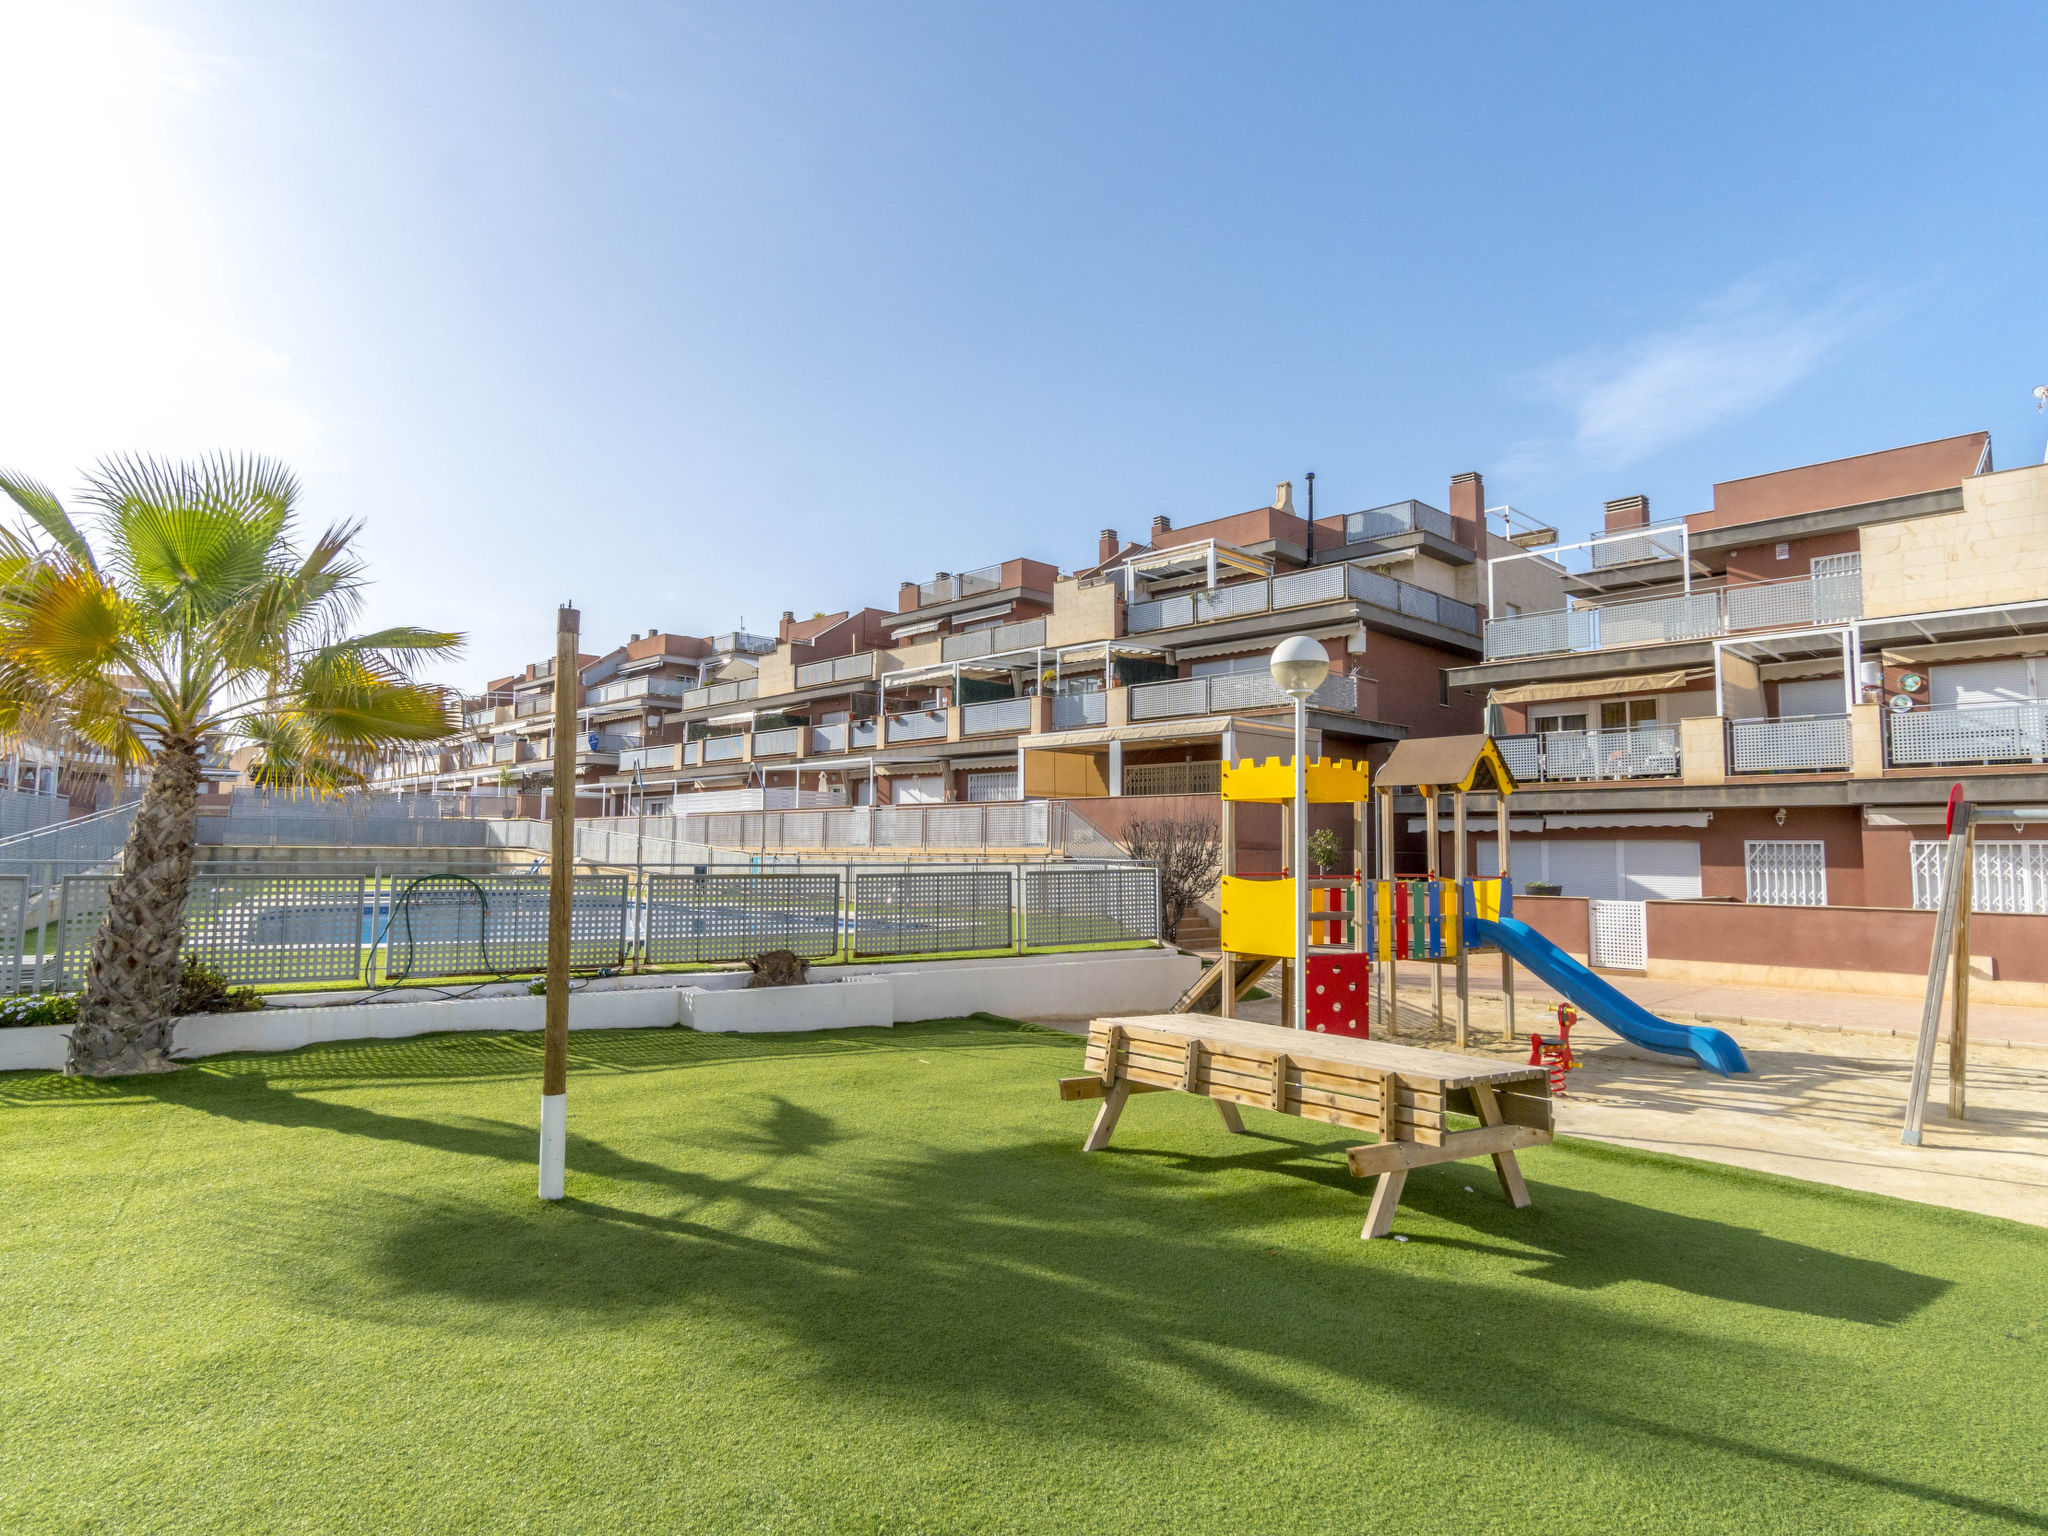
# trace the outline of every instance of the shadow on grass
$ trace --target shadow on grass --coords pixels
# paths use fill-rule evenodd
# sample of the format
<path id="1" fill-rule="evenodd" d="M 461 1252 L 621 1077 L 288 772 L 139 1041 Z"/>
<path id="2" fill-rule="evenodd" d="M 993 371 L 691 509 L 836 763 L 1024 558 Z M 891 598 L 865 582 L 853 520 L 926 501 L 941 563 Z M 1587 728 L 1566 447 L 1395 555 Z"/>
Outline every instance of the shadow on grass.
<path id="1" fill-rule="evenodd" d="M 437 1325 L 526 1332 L 572 1316 L 673 1345 L 675 1337 L 773 1339 L 826 1392 L 882 1400 L 902 1414 L 1003 1420 L 1051 1442 L 1080 1434 L 1159 1444 L 1202 1430 L 1220 1400 L 1300 1424 L 1341 1413 L 1459 1415 L 1561 1440 L 1588 1454 L 1634 1456 L 1655 1444 L 1736 1475 L 1798 1476 L 1817 1500 L 1857 1490 L 2048 1531 L 2040 1513 L 1858 1464 L 1857 1445 L 1778 1447 L 1774 1413 L 1808 1416 L 1816 1383 L 1839 1363 L 1778 1336 L 1751 1340 L 1728 1314 L 1701 1314 L 1697 1330 L 1595 1300 L 1587 1293 L 1631 1279 L 1713 1300 L 1862 1325 L 1894 1325 L 1941 1296 L 1948 1281 L 1750 1230 L 1537 1180 L 1535 1208 L 1510 1212 L 1482 1162 L 1411 1175 L 1408 1204 L 1471 1234 L 1368 1247 L 1354 1241 L 1367 1187 L 1343 1171 L 1344 1135 L 1283 1135 L 1264 1127 L 1220 1156 L 1146 1146 L 1142 1122 L 1106 1157 L 1044 1138 L 1006 1102 L 912 1144 L 793 1089 L 694 1125 L 684 1167 L 570 1137 L 571 1199 L 558 1204 L 367 1193 L 304 1207 L 263 1233 L 300 1300 L 357 1318 L 433 1305 Z M 122 1088 L 230 1119 L 416 1145 L 532 1169 L 532 1125 L 406 1115 L 292 1091 L 295 1056 Z M 647 1036 L 668 1046 L 668 1067 L 852 1051 L 1046 1050 L 1047 1042 L 996 1026 L 955 1026 L 867 1039 Z M 614 1038 L 600 1049 L 618 1071 L 654 1066 L 644 1046 Z M 1633 1170 L 1651 1190 L 1667 1172 Z M 336 1061 L 305 1080 L 333 1083 Z M 1195 1122 L 1166 1120 L 1169 1139 Z M 453 1079 L 473 1069 L 459 1049 Z"/>

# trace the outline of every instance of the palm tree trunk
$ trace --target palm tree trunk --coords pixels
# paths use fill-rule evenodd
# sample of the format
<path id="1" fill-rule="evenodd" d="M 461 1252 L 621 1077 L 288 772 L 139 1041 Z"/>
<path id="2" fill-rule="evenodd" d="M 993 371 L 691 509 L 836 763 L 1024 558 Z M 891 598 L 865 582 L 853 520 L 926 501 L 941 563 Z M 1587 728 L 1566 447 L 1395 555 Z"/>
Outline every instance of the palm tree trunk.
<path id="1" fill-rule="evenodd" d="M 107 914 L 94 938 L 85 989 L 71 1036 L 66 1072 L 73 1075 L 106 1076 L 171 1070 L 172 1029 L 180 984 L 183 911 L 191 880 L 199 766 L 197 742 L 166 738 L 161 746 L 124 848 L 122 867 L 110 886 Z"/>

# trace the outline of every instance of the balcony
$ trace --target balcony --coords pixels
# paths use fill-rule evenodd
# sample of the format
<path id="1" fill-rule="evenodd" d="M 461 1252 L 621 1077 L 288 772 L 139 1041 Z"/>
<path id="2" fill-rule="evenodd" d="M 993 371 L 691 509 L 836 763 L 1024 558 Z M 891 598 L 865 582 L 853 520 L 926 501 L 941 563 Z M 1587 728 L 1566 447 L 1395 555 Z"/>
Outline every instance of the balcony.
<path id="1" fill-rule="evenodd" d="M 798 755 L 800 751 L 806 727 L 791 726 L 764 730 L 757 730 L 755 734 L 753 755 L 755 759 Z"/>
<path id="2" fill-rule="evenodd" d="M 1843 714 L 1778 719 L 1729 720 L 1728 724 L 1727 767 L 1734 774 L 1785 772 L 1847 772 L 1852 762 L 1850 718 Z"/>
<path id="3" fill-rule="evenodd" d="M 885 739 L 889 746 L 907 742 L 944 739 L 948 733 L 948 712 L 940 709 L 889 714 L 886 718 Z"/>
<path id="4" fill-rule="evenodd" d="M 1921 710 L 1887 714 L 1887 764 L 1894 767 L 1936 767 L 2048 762 L 2048 701 L 2032 700 L 2007 703 Z"/>
<path id="5" fill-rule="evenodd" d="M 713 651 L 720 654 L 761 655 L 771 654 L 777 649 L 777 639 L 739 631 L 721 633 L 710 637 L 709 642 Z"/>
<path id="6" fill-rule="evenodd" d="M 1345 538 L 1347 543 L 1401 536 L 1412 533 L 1425 533 L 1456 543 L 1455 526 L 1451 518 L 1441 510 L 1411 499 L 1348 515 L 1345 519 Z"/>
<path id="7" fill-rule="evenodd" d="M 1221 763 L 1217 761 L 1188 762 L 1126 765 L 1123 770 L 1122 792 L 1125 796 L 1207 794 L 1220 794 Z"/>
<path id="8" fill-rule="evenodd" d="M 744 756 L 746 739 L 744 735 L 734 735 L 706 738 L 697 744 L 701 749 L 701 761 L 707 764 L 726 761 L 738 761 Z"/>
<path id="9" fill-rule="evenodd" d="M 802 688 L 872 678 L 876 672 L 876 656 L 872 651 L 859 654 L 810 663 L 794 669 L 795 687 Z"/>
<path id="10" fill-rule="evenodd" d="M 1316 567 L 1266 580 L 1243 582 L 1129 605 L 1126 629 L 1135 634 L 1350 598 L 1475 636 L 1481 631 L 1477 608 L 1357 565 Z"/>
<path id="11" fill-rule="evenodd" d="M 1680 769 L 1679 733 L 1676 726 L 1640 726 L 1608 730 L 1564 731 L 1497 738 L 1497 745 L 1510 771 L 1519 783 L 1596 781 L 1678 776 Z"/>
<path id="12" fill-rule="evenodd" d="M 1861 572 L 1852 570 L 1775 582 L 1763 582 L 1535 614 L 1516 615 L 1487 621 L 1484 653 L 1489 661 L 1713 639 L 1750 631 L 1837 625 L 1862 616 Z"/>
<path id="13" fill-rule="evenodd" d="M 1033 700 L 1028 697 L 978 702 L 964 705 L 961 712 L 963 737 L 999 734 L 1011 734 L 1028 731 L 1032 725 Z"/>
<path id="14" fill-rule="evenodd" d="M 716 706 L 755 698 L 758 694 L 758 678 L 718 684 L 686 691 L 681 698 L 681 708 L 688 709 Z"/>
<path id="15" fill-rule="evenodd" d="M 1045 621 L 1040 618 L 947 637 L 942 642 L 941 659 L 948 662 L 1041 647 L 1045 644 Z"/>
<path id="16" fill-rule="evenodd" d="M 1107 716 L 1107 694 L 1099 691 L 1054 696 L 1052 703 L 1052 728 L 1056 730 L 1073 729 L 1105 725 Z"/>
<path id="17" fill-rule="evenodd" d="M 692 690 L 682 679 L 659 676 L 647 676 L 627 679 L 615 679 L 588 691 L 585 701 L 586 707 L 645 697 L 684 699 Z"/>
<path id="18" fill-rule="evenodd" d="M 592 753 L 616 753 L 639 747 L 640 740 L 639 736 L 604 732 L 590 732 L 585 735 L 580 744 L 585 751 Z"/>
<path id="19" fill-rule="evenodd" d="M 663 746 L 639 748 L 621 752 L 618 767 L 620 773 L 629 773 L 640 770 L 674 769 L 678 764 L 680 752 L 678 744 L 671 743 Z"/>
<path id="20" fill-rule="evenodd" d="M 1129 690 L 1130 720 L 1135 721 L 1213 714 L 1241 710 L 1286 706 L 1292 703 L 1263 670 L 1137 686 Z M 1356 680 L 1347 676 L 1330 676 L 1309 700 L 1312 708 L 1348 714 L 1356 713 Z"/>
<path id="21" fill-rule="evenodd" d="M 833 725 L 810 728 L 808 751 L 814 755 L 820 754 L 841 753 L 847 751 L 850 734 L 850 724 L 844 722 Z"/>
<path id="22" fill-rule="evenodd" d="M 918 607 L 922 608 L 1002 590 L 1002 566 L 998 564 L 973 571 L 939 577 L 918 585 Z"/>

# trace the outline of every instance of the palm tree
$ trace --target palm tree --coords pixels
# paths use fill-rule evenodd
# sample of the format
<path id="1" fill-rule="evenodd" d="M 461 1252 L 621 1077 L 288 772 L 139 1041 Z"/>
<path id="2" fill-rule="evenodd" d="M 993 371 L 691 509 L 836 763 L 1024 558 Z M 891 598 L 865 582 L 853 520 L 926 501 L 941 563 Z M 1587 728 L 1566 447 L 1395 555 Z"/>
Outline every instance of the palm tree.
<path id="1" fill-rule="evenodd" d="M 192 872 L 197 790 L 203 753 L 239 738 L 261 748 L 264 779 L 333 792 L 360 782 L 377 753 L 390 745 L 442 737 L 456 725 L 447 695 L 411 675 L 419 661 L 453 654 L 462 636 L 407 627 L 350 635 L 363 590 L 363 564 L 349 551 L 357 525 L 332 526 L 303 550 L 294 542 L 295 479 L 282 465 L 260 458 L 219 456 L 183 465 L 129 457 L 105 461 L 87 479 L 83 500 L 96 511 L 92 541 L 46 488 L 26 477 L 0 472 L 0 486 L 29 519 L 19 531 L 0 527 L 0 740 L 61 739 L 102 752 L 124 768 L 147 767 L 148 777 L 92 949 L 66 1071 L 99 1076 L 169 1069 L 173 1005 L 179 989 L 182 912 Z"/>

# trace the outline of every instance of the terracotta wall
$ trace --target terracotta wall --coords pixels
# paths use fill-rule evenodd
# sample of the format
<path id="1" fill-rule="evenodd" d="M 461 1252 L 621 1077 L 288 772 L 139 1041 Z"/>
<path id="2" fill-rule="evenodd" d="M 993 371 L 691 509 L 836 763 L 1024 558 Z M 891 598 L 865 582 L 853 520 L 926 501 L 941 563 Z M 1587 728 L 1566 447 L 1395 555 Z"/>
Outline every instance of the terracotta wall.
<path id="1" fill-rule="evenodd" d="M 1785 541 L 1787 554 L 1783 560 L 1776 557 L 1777 541 L 1769 541 L 1728 550 L 1726 560 L 1727 579 L 1730 585 L 1810 575 L 1813 557 L 1858 552 L 1861 548 L 1859 531 L 1852 529 L 1804 539 Z"/>
<path id="2" fill-rule="evenodd" d="M 1674 902 L 1647 903 L 1648 948 L 1651 959 L 1925 975 L 1933 938 L 1934 912 L 1860 907 L 1797 908 Z M 1973 956 L 1994 958 L 1999 981 L 2048 982 L 2048 918 L 1975 913 L 1970 924 Z M 1517 898 L 1518 916 L 1525 900 Z"/>
<path id="3" fill-rule="evenodd" d="M 1440 703 L 1441 671 L 1446 667 L 1469 664 L 1469 660 L 1402 637 L 1375 631 L 1370 634 L 1366 656 L 1345 658 L 1376 682 L 1377 718 L 1406 726 L 1418 737 L 1473 733 L 1484 729 L 1484 690 L 1451 689 L 1448 705 Z"/>
<path id="4" fill-rule="evenodd" d="M 1537 897 L 1516 895 L 1512 904 L 1512 915 L 1568 953 L 1586 956 L 1590 951 L 1590 930 L 1589 905 L 1586 899 L 1565 897 Z"/>
<path id="5" fill-rule="evenodd" d="M 1868 901 L 1864 877 L 1866 844 L 1859 811 L 1852 807 L 1789 807 L 1783 828 L 1775 822 L 1775 809 L 1724 808 L 1715 810 L 1707 827 L 1588 828 L 1517 834 L 1516 843 L 1539 837 L 1546 841 L 1669 840 L 1699 842 L 1703 899 L 1742 902 L 1746 897 L 1745 844 L 1748 840 L 1820 840 L 1826 847 L 1828 897 L 1830 905 L 1861 905 Z M 1530 866 L 1515 865 L 1517 874 L 1531 879 Z M 1449 868 L 1449 841 L 1446 837 L 1443 867 Z"/>
<path id="6" fill-rule="evenodd" d="M 1686 518 L 1694 529 L 1715 528 L 1954 487 L 1975 470 L 1988 435 L 1982 432 L 1715 484 L 1713 509 Z"/>

